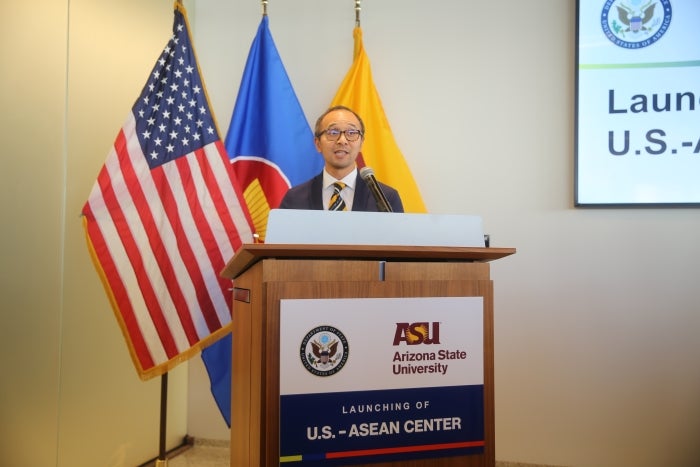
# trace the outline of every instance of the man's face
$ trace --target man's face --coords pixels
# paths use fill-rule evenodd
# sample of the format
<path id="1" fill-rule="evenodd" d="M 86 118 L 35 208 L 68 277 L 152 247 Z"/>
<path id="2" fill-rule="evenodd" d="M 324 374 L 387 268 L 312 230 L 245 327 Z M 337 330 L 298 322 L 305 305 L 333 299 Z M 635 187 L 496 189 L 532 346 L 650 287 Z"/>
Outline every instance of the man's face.
<path id="1" fill-rule="evenodd" d="M 345 133 L 341 133 L 334 142 L 324 133 L 315 138 L 315 144 L 317 149 L 322 155 L 325 161 L 326 169 L 329 173 L 338 179 L 342 178 L 354 169 L 356 159 L 362 147 L 363 137 L 361 136 L 355 141 L 348 141 Z M 353 113 L 342 109 L 331 111 L 321 121 L 320 129 L 324 132 L 330 129 L 336 129 L 341 131 L 352 130 L 361 130 L 360 122 Z"/>

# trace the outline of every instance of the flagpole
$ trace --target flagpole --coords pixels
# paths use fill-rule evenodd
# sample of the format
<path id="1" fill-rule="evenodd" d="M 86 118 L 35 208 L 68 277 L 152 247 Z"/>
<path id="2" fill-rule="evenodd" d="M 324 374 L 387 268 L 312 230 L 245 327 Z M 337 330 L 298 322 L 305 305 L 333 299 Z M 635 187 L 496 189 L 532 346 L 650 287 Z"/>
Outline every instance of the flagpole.
<path id="1" fill-rule="evenodd" d="M 160 415 L 159 449 L 159 453 L 158 458 L 155 463 L 155 467 L 167 467 L 166 436 L 167 406 L 168 373 L 166 371 L 161 377 L 161 392 Z"/>
<path id="2" fill-rule="evenodd" d="M 191 448 L 194 443 L 194 438 L 187 435 L 183 439 L 182 443 L 169 451 L 166 448 L 166 433 L 167 411 L 168 374 L 168 373 L 166 372 L 161 377 L 161 393 L 160 416 L 159 447 L 159 451 L 158 456 L 138 466 L 141 467 L 167 467 L 168 463 L 168 458 L 172 458 L 184 451 Z"/>
<path id="3" fill-rule="evenodd" d="M 262 14 L 263 16 L 267 16 L 267 10 L 268 0 L 261 0 L 262 10 Z"/>
<path id="4" fill-rule="evenodd" d="M 355 0 L 355 25 L 356 27 L 360 27 L 360 14 L 361 8 L 360 3 L 361 5 L 361 0 Z"/>
<path id="5" fill-rule="evenodd" d="M 160 411 L 159 444 L 159 452 L 158 457 L 155 462 L 155 467 L 167 467 L 166 433 L 167 415 L 167 400 L 168 378 L 168 372 L 166 371 L 161 377 Z M 177 0 L 177 4 L 182 6 L 183 4 L 182 0 Z"/>

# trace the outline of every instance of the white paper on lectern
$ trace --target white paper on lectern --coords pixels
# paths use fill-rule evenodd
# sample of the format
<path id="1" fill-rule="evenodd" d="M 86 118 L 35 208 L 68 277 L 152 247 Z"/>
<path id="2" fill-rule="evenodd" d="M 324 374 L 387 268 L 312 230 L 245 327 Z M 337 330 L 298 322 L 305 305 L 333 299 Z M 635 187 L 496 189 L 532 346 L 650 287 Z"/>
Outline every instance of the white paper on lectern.
<path id="1" fill-rule="evenodd" d="M 471 247 L 484 247 L 484 237 L 481 217 L 469 215 L 448 215 L 405 213 L 359 212 L 354 211 L 346 212 L 315 210 L 299 210 L 275 209 L 269 213 L 265 243 L 276 244 L 316 244 L 361 245 L 430 246 Z"/>

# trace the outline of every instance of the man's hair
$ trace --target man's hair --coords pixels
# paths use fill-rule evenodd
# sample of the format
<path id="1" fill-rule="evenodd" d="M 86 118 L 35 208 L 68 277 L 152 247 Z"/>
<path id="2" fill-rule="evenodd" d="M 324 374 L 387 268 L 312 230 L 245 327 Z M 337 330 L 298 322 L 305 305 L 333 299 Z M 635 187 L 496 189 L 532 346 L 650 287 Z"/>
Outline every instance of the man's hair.
<path id="1" fill-rule="evenodd" d="M 349 112 L 353 114 L 358 120 L 360 124 L 360 130 L 364 137 L 365 130 L 364 123 L 360 116 L 353 110 L 345 106 L 341 105 L 337 105 L 327 109 L 324 113 L 320 115 L 316 121 L 314 134 L 316 137 L 320 137 L 322 131 L 321 127 L 321 123 L 324 117 L 331 112 L 338 110 L 344 110 Z"/>

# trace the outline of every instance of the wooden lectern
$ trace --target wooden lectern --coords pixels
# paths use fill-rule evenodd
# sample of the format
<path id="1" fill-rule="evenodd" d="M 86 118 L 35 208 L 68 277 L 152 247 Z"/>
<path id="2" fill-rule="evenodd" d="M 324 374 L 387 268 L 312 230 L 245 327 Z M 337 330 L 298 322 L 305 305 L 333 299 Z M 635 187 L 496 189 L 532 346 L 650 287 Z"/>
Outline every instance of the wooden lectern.
<path id="1" fill-rule="evenodd" d="M 484 354 L 484 444 L 482 454 L 366 464 L 375 467 L 401 466 L 406 467 L 439 466 L 495 466 L 493 315 L 493 286 L 488 262 L 516 253 L 512 248 L 315 245 L 249 244 L 242 247 L 222 271 L 222 277 L 234 280 L 231 428 L 231 467 L 280 466 L 279 427 L 280 393 L 280 300 L 286 299 L 409 297 L 483 297 Z"/>

